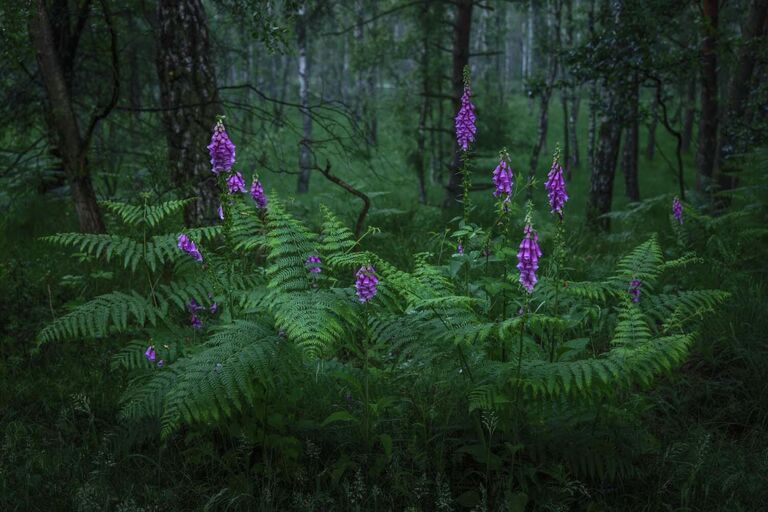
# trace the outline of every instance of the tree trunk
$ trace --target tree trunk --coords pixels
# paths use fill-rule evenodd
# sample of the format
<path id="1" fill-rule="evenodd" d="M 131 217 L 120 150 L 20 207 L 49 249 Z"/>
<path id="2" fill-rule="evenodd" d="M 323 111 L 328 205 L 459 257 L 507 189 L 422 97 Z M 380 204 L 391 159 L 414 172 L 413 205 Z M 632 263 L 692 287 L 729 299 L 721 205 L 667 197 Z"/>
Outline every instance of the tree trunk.
<path id="1" fill-rule="evenodd" d="M 648 126 L 648 132 L 646 148 L 646 158 L 652 161 L 655 155 L 656 131 L 658 120 L 658 102 L 655 95 L 651 105 L 650 120 Z"/>
<path id="2" fill-rule="evenodd" d="M 683 119 L 681 150 L 687 153 L 690 152 L 696 109 L 696 79 L 692 78 L 689 82 L 687 91 L 686 102 Z"/>
<path id="3" fill-rule="evenodd" d="M 702 65 L 701 72 L 701 112 L 699 124 L 699 133 L 696 160 L 698 172 L 697 177 L 697 190 L 702 191 L 711 188 L 717 152 L 718 110 L 718 75 L 717 42 L 718 20 L 718 6 L 719 0 L 702 0 L 702 6 L 704 33 L 702 41 L 701 56 Z"/>
<path id="4" fill-rule="evenodd" d="M 72 78 L 65 73 L 59 52 L 62 48 L 62 41 L 56 42 L 47 10 L 42 0 L 35 0 L 29 25 L 29 32 L 36 54 L 41 77 L 47 94 L 47 110 L 56 139 L 56 143 L 73 197 L 80 227 L 83 232 L 100 233 L 106 232 L 98 205 L 87 163 L 88 142 L 82 137 L 73 105 L 70 86 Z M 69 37 L 66 47 L 71 48 Z M 62 23 L 61 18 L 56 23 Z"/>
<path id="5" fill-rule="evenodd" d="M 751 0 L 748 12 L 742 31 L 742 44 L 739 50 L 736 67 L 729 85 L 724 119 L 719 151 L 719 166 L 720 170 L 719 185 L 721 189 L 730 189 L 737 185 L 736 177 L 731 174 L 736 170 L 734 166 L 730 165 L 729 158 L 746 150 L 750 142 L 748 134 L 750 130 L 749 124 L 744 122 L 746 104 L 749 94 L 758 53 L 756 42 L 763 34 L 768 14 L 768 0 Z"/>
<path id="6" fill-rule="evenodd" d="M 632 201 L 640 201 L 638 177 L 639 130 L 639 84 L 636 72 L 630 85 L 630 93 L 627 98 L 629 103 L 628 122 L 625 134 L 625 139 L 622 163 L 625 180 L 625 194 Z"/>
<path id="7" fill-rule="evenodd" d="M 473 0 L 458 0 L 456 4 L 456 16 L 454 22 L 452 68 L 452 111 L 454 116 L 459 111 L 463 89 L 463 71 L 469 62 L 469 53 Z M 450 173 L 449 183 L 446 187 L 446 195 L 444 203 L 444 207 L 456 206 L 460 201 L 462 176 L 461 172 L 461 156 L 458 147 L 454 145 L 454 156 L 452 164 L 449 169 Z"/>
<path id="8" fill-rule="evenodd" d="M 606 218 L 600 218 L 600 216 L 611 211 L 613 187 L 621 134 L 621 125 L 608 114 L 603 114 L 598 132 L 597 146 L 594 161 L 590 177 L 590 190 L 587 207 L 587 224 L 596 229 L 606 231 L 610 228 L 610 220 Z"/>
<path id="9" fill-rule="evenodd" d="M 309 184 L 313 158 L 311 149 L 312 127 L 311 111 L 309 105 L 309 73 L 307 53 L 307 9 L 306 2 L 301 2 L 296 20 L 296 28 L 298 51 L 299 104 L 302 121 L 302 138 L 299 149 L 299 174 L 296 192 L 300 194 L 309 192 Z"/>
<path id="10" fill-rule="evenodd" d="M 210 59 L 211 53 L 206 16 L 201 0 L 159 0 L 157 4 L 158 34 L 156 53 L 156 66 L 160 87 L 163 121 L 165 126 L 170 176 L 181 197 L 195 197 L 195 201 L 185 207 L 184 220 L 187 227 L 209 224 L 215 221 L 220 201 L 216 178 L 211 171 L 210 160 L 205 149 L 210 140 L 211 131 L 221 110 L 213 64 Z"/>

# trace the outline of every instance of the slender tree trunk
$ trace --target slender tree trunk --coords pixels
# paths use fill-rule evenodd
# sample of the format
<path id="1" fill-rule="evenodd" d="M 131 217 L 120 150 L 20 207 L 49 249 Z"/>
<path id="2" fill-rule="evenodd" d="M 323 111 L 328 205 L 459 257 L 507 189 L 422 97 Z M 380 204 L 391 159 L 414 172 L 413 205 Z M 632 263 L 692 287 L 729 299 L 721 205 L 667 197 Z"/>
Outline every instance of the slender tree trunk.
<path id="1" fill-rule="evenodd" d="M 209 143 L 212 128 L 221 109 L 213 64 L 210 60 L 211 53 L 206 16 L 201 0 L 159 0 L 157 4 L 157 16 L 159 25 L 156 60 L 156 65 L 161 92 L 162 116 L 165 125 L 168 150 L 168 162 L 172 181 L 182 197 L 193 197 L 197 200 L 185 208 L 184 217 L 187 226 L 210 224 L 215 220 L 219 202 L 219 192 L 215 176 L 211 173 L 210 160 L 204 147 Z"/>
<path id="2" fill-rule="evenodd" d="M 591 172 L 594 172 L 595 156 L 597 117 L 598 84 L 596 79 L 593 78 L 590 83 L 589 98 L 589 116 L 587 142 L 587 165 Z M 590 4 L 588 12 L 588 30 L 590 37 L 594 37 L 595 0 L 590 0 Z"/>
<path id="3" fill-rule="evenodd" d="M 768 15 L 768 0 L 751 0 L 742 31 L 742 45 L 739 50 L 736 67 L 730 81 L 719 151 L 719 167 L 721 172 L 719 178 L 719 185 L 721 189 L 730 189 L 737 185 L 737 179 L 732 173 L 737 170 L 735 166 L 731 165 L 728 159 L 732 156 L 740 153 L 746 149 L 749 143 L 749 123 L 744 122 L 746 105 L 750 90 L 758 53 L 756 42 L 763 36 Z"/>
<path id="4" fill-rule="evenodd" d="M 656 133 L 656 130 L 658 122 L 658 102 L 655 95 L 651 105 L 650 120 L 648 126 L 648 132 L 646 148 L 646 158 L 652 161 L 655 155 Z"/>
<path id="5" fill-rule="evenodd" d="M 590 178 L 590 190 L 587 207 L 587 217 L 588 225 L 599 230 L 607 231 L 610 227 L 610 220 L 606 218 L 600 218 L 600 216 L 611 211 L 612 202 L 613 186 L 621 136 L 621 124 L 608 113 L 604 113 L 601 117 L 601 121 L 599 129 L 595 156 Z"/>
<path id="6" fill-rule="evenodd" d="M 683 117 L 681 150 L 686 153 L 690 152 L 694 124 L 696 111 L 696 94 L 697 86 L 696 79 L 692 78 L 688 83 L 685 107 Z"/>
<path id="7" fill-rule="evenodd" d="M 297 193 L 307 193 L 309 189 L 309 183 L 313 157 L 311 149 L 312 127 L 311 111 L 309 105 L 309 72 L 307 54 L 307 34 L 306 5 L 303 1 L 299 8 L 296 24 L 298 51 L 299 99 L 302 122 L 302 138 L 299 149 L 299 168 L 300 172 L 297 185 Z"/>
<path id="8" fill-rule="evenodd" d="M 701 84 L 701 112 L 699 124 L 699 135 L 696 159 L 698 171 L 697 178 L 697 190 L 702 191 L 711 188 L 717 153 L 718 111 L 718 74 L 717 41 L 719 0 L 702 0 L 703 23 L 704 29 L 701 52 L 702 69 Z"/>
<path id="9" fill-rule="evenodd" d="M 58 51 L 60 47 L 55 40 L 47 10 L 42 0 L 35 0 L 32 6 L 32 14 L 29 26 L 29 32 L 36 54 L 41 77 L 47 94 L 47 107 L 52 126 L 55 132 L 56 142 L 73 198 L 80 228 L 83 232 L 100 233 L 105 232 L 105 226 L 99 209 L 86 158 L 88 143 L 83 139 L 74 109 L 69 85 L 72 81 L 65 74 Z"/>
<path id="10" fill-rule="evenodd" d="M 469 62 L 469 53 L 473 0 L 458 0 L 456 4 L 456 16 L 454 22 L 454 29 L 452 77 L 452 110 L 454 116 L 460 108 L 460 101 L 463 89 L 463 71 Z M 459 204 L 462 177 L 461 170 L 460 152 L 454 144 L 454 158 L 449 170 L 450 176 L 446 191 L 444 207 L 454 206 Z"/>
<path id="11" fill-rule="evenodd" d="M 639 131 L 639 86 L 637 74 L 634 74 L 630 87 L 630 93 L 627 99 L 629 103 L 629 115 L 628 122 L 625 134 L 625 140 L 623 156 L 623 168 L 625 180 L 625 193 L 628 198 L 633 201 L 639 201 L 640 199 L 638 176 Z"/>

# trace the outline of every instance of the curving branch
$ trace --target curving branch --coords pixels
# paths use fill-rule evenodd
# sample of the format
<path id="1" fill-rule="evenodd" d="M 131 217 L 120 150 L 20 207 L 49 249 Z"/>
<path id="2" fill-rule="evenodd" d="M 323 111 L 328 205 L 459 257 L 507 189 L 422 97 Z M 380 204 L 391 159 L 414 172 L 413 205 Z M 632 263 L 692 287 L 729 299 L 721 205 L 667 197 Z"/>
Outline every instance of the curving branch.
<path id="1" fill-rule="evenodd" d="M 370 208 L 371 204 L 370 198 L 364 193 L 340 178 L 331 173 L 331 165 L 329 161 L 326 161 L 325 168 L 316 165 L 315 170 L 319 171 L 325 178 L 349 192 L 359 198 L 363 201 L 363 206 L 358 216 L 354 231 L 355 238 L 359 240 L 360 238 L 366 216 Z"/>

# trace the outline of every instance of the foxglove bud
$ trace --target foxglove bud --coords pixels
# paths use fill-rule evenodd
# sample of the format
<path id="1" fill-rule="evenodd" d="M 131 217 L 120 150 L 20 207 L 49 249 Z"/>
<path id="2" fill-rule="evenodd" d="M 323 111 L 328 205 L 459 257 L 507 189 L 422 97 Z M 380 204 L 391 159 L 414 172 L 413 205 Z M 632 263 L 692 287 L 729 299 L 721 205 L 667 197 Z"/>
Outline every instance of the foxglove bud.
<path id="1" fill-rule="evenodd" d="M 266 208 L 267 204 L 267 198 L 264 192 L 263 186 L 259 180 L 253 180 L 250 190 L 251 195 L 258 209 L 262 209 Z"/>
<path id="2" fill-rule="evenodd" d="M 520 272 L 519 281 L 524 288 L 531 294 L 537 282 L 536 272 L 538 269 L 538 262 L 539 258 L 542 254 L 538 242 L 538 234 L 532 228 L 530 224 L 526 224 L 524 231 L 524 237 L 521 242 L 517 256 L 518 260 L 517 268 Z"/>
<path id="3" fill-rule="evenodd" d="M 197 248 L 195 244 L 188 236 L 184 234 L 180 234 L 178 237 L 178 242 L 177 244 L 180 249 L 188 254 L 193 257 L 197 261 L 201 263 L 203 259 L 201 254 Z"/>
<path id="4" fill-rule="evenodd" d="M 372 299 L 376 295 L 377 291 L 378 278 L 373 267 L 370 264 L 362 267 L 357 271 L 355 287 L 360 302 L 364 303 Z"/>
<path id="5" fill-rule="evenodd" d="M 215 125 L 210 143 L 207 147 L 211 158 L 212 172 L 218 174 L 223 171 L 228 171 L 233 165 L 235 161 L 235 146 L 229 138 L 222 121 L 220 119 Z"/>

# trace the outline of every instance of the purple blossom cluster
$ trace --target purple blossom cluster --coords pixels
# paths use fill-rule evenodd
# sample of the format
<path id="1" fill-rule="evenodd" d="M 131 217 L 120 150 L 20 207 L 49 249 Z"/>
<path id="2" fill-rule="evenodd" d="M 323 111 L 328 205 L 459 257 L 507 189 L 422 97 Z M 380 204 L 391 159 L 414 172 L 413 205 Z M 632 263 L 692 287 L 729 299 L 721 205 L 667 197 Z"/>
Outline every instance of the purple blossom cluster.
<path id="1" fill-rule="evenodd" d="M 196 261 L 201 262 L 203 261 L 202 255 L 197 248 L 194 242 L 187 235 L 182 233 L 178 237 L 178 248 L 193 257 Z"/>
<path id="2" fill-rule="evenodd" d="M 267 205 L 267 198 L 264 192 L 263 186 L 259 180 L 255 179 L 252 183 L 250 190 L 251 197 L 252 197 L 258 209 L 265 209 Z"/>
<path id="3" fill-rule="evenodd" d="M 551 213 L 558 213 L 562 218 L 563 212 L 562 210 L 565 203 L 569 198 L 566 192 L 565 183 L 563 176 L 563 170 L 560 164 L 555 160 L 552 165 L 545 183 L 545 187 L 548 193 L 548 198 L 551 209 Z"/>
<path id="4" fill-rule="evenodd" d="M 221 119 L 215 125 L 210 143 L 207 147 L 211 158 L 212 172 L 217 175 L 223 171 L 229 171 L 235 163 L 235 146 L 231 141 Z"/>
<path id="5" fill-rule="evenodd" d="M 309 255 L 306 260 L 305 263 L 309 272 L 316 274 L 321 272 L 320 263 L 321 265 L 321 259 L 319 255 Z"/>
<path id="6" fill-rule="evenodd" d="M 530 224 L 526 224 L 524 231 L 524 236 L 519 247 L 517 255 L 518 261 L 517 268 L 520 272 L 519 281 L 528 293 L 532 293 L 535 286 L 538 280 L 536 274 L 539 265 L 538 261 L 542 254 L 538 242 L 538 235 L 532 228 Z"/>
<path id="7" fill-rule="evenodd" d="M 640 299 L 641 292 L 642 282 L 641 280 L 635 278 L 630 281 L 629 292 L 631 299 L 632 303 L 639 303 Z"/>
<path id="8" fill-rule="evenodd" d="M 155 346 L 151 345 L 147 347 L 147 348 L 144 354 L 145 358 L 150 362 L 154 362 L 156 359 L 156 355 Z M 162 368 L 164 365 L 164 360 L 160 359 L 157 363 L 157 367 Z"/>
<path id="9" fill-rule="evenodd" d="M 240 172 L 233 172 L 227 179 L 227 184 L 228 190 L 230 194 L 241 193 L 245 193 L 246 189 L 244 179 Z"/>
<path id="10" fill-rule="evenodd" d="M 202 320 L 198 313 L 207 309 L 213 316 L 218 310 L 218 305 L 216 302 L 212 302 L 208 308 L 199 304 L 195 299 L 191 299 L 187 304 L 187 309 L 190 314 L 190 324 L 193 328 L 198 329 L 202 328 L 203 324 Z M 212 298 L 211 294 L 208 298 Z"/>
<path id="11" fill-rule="evenodd" d="M 369 265 L 365 265 L 358 270 L 356 274 L 356 281 L 355 286 L 357 295 L 361 303 L 369 302 L 377 293 L 377 285 L 379 281 L 373 266 Z"/>
<path id="12" fill-rule="evenodd" d="M 456 253 L 460 255 L 464 254 L 464 249 L 461 241 L 460 239 L 457 245 L 456 252 Z"/>
<path id="13" fill-rule="evenodd" d="M 506 158 L 502 157 L 493 172 L 492 178 L 495 188 L 493 195 L 497 197 L 504 195 L 505 197 L 505 202 L 509 201 L 512 193 L 513 179 L 513 172 Z"/>
<path id="14" fill-rule="evenodd" d="M 474 110 L 474 106 L 471 101 L 471 90 L 468 84 L 465 84 L 464 91 L 461 98 L 461 105 L 455 119 L 455 126 L 457 143 L 461 147 L 462 151 L 467 151 L 470 143 L 474 141 L 476 132 L 476 118 Z"/>
<path id="15" fill-rule="evenodd" d="M 672 208 L 673 216 L 679 223 L 681 226 L 683 223 L 683 209 L 682 204 L 679 198 L 675 197 L 673 201 Z"/>

